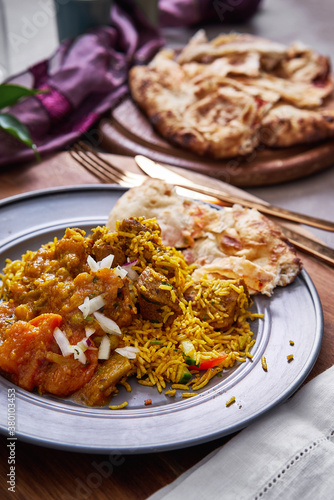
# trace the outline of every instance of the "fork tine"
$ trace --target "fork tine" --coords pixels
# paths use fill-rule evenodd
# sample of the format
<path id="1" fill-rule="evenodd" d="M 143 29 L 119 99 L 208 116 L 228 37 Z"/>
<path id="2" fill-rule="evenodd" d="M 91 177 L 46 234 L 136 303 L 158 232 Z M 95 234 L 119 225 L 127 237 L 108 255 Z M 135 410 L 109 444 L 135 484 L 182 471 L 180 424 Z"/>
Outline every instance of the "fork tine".
<path id="1" fill-rule="evenodd" d="M 111 171 L 115 176 L 119 176 L 120 179 L 124 179 L 124 175 L 128 179 L 132 179 L 135 181 L 142 179 L 142 175 L 136 174 L 130 171 L 126 170 L 126 171 L 121 169 L 114 164 L 112 164 L 108 161 L 103 158 L 100 154 L 88 145 L 82 141 L 78 141 L 75 146 L 88 156 L 92 159 L 92 158 L 98 163 L 100 167 L 105 169 L 105 171 L 109 172 Z"/>
<path id="2" fill-rule="evenodd" d="M 120 169 L 100 156 L 96 151 L 80 140 L 78 143 L 74 144 L 70 151 L 71 156 L 83 167 L 102 181 L 102 182 L 106 183 L 110 182 L 119 184 L 128 187 L 139 186 L 143 181 L 143 176 L 126 171 Z"/>
<path id="3" fill-rule="evenodd" d="M 69 151 L 73 159 L 78 163 L 84 168 L 91 173 L 101 181 L 101 182 L 105 183 L 116 182 L 111 177 L 111 176 L 99 171 L 99 169 L 90 164 L 86 159 L 87 158 L 82 157 L 78 152 L 73 149 Z"/>
<path id="4" fill-rule="evenodd" d="M 74 149 L 79 156 L 91 169 L 95 170 L 107 179 L 111 180 L 118 183 L 123 180 L 123 176 L 117 171 L 113 168 L 111 171 L 111 166 L 102 161 L 100 157 L 83 143 L 79 143 L 74 145 Z"/>
<path id="5" fill-rule="evenodd" d="M 106 183 L 111 182 L 120 183 L 121 179 L 117 176 L 113 175 L 113 173 L 109 171 L 106 171 L 104 167 L 100 166 L 100 164 L 95 161 L 89 156 L 79 148 L 75 144 L 70 152 L 71 156 L 87 170 L 94 175 L 99 178 L 102 182 Z"/>
<path id="6" fill-rule="evenodd" d="M 128 172 L 124 172 L 102 158 L 92 149 L 84 143 L 80 141 L 79 143 L 74 144 L 70 151 L 72 158 L 101 181 L 104 183 L 110 183 L 110 182 L 122 185 L 128 187 L 132 187 L 141 184 L 143 178 L 142 176 L 133 174 L 133 177 L 129 177 Z"/>

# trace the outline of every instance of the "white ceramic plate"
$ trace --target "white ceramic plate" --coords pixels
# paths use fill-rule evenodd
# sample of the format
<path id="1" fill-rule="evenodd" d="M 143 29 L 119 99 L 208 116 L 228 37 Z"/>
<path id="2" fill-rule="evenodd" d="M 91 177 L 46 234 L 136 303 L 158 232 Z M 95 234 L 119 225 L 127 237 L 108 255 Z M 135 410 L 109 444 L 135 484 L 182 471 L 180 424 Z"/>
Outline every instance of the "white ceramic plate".
<path id="1" fill-rule="evenodd" d="M 256 343 L 252 351 L 254 358 L 213 379 L 198 396 L 189 399 L 173 398 L 158 393 L 157 389 L 140 386 L 135 379 L 131 380 L 132 392 L 127 394 L 123 388 L 113 400 L 113 405 L 127 400 L 129 405 L 123 410 L 113 411 L 107 408 L 89 408 L 75 405 L 71 400 L 33 394 L 16 387 L 16 435 L 20 439 L 44 446 L 86 452 L 105 452 L 141 453 L 185 447 L 215 439 L 234 432 L 248 425 L 257 418 L 292 395 L 305 379 L 314 365 L 320 349 L 323 330 L 323 321 L 321 305 L 313 283 L 306 272 L 302 272 L 292 284 L 284 288 L 277 288 L 272 298 L 256 296 L 253 310 L 264 314 L 264 319 L 253 322 L 252 328 L 256 336 Z M 6 258 L 17 259 L 28 249 L 35 250 L 56 236 L 61 237 L 67 227 L 81 227 L 88 232 L 92 228 L 106 223 L 110 210 L 125 190 L 119 187 L 103 185 L 49 189 L 21 195 L 0 201 L 0 266 L 2 270 Z M 7 389 L 14 386 L 4 378 L 0 377 L 0 408 L 7 408 Z M 0 418 L 0 431 L 7 434 L 6 414 L 2 410 Z M 267 358 L 268 372 L 264 371 L 261 364 L 261 355 Z M 233 395 L 237 401 L 227 408 L 226 403 Z M 144 406 L 144 399 L 153 399 L 150 406 Z M 291 353 L 295 359 L 289 363 L 286 357 Z M 294 346 L 290 345 L 289 340 L 294 340 Z"/>

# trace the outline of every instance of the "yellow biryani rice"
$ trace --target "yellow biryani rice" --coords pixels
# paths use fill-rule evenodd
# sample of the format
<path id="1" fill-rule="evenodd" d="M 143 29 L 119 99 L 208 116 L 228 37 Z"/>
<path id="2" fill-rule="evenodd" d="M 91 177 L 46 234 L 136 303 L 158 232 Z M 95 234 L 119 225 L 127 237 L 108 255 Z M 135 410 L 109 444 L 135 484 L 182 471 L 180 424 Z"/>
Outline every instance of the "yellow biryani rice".
<path id="1" fill-rule="evenodd" d="M 236 289 L 240 295 L 241 310 L 235 323 L 226 331 L 217 330 L 208 322 L 198 318 L 192 308 L 192 304 L 183 299 L 184 313 L 173 321 L 172 325 L 167 327 L 162 324 L 155 324 L 138 316 L 130 326 L 123 329 L 123 339 L 124 345 L 138 348 L 139 352 L 136 359 L 131 361 L 133 368 L 131 373 L 137 377 L 141 385 L 156 386 L 160 392 L 165 389 L 168 382 L 175 384 L 171 388 L 183 390 L 187 389 L 198 390 L 205 386 L 212 378 L 224 369 L 234 366 L 237 361 L 243 362 L 252 357 L 250 351 L 255 342 L 250 326 L 249 320 L 259 316 L 248 311 L 248 299 L 243 286 L 235 287 L 235 280 L 216 280 L 203 282 L 209 290 L 213 289 L 227 296 L 230 292 L 231 288 Z M 183 340 L 190 340 L 193 344 L 200 361 L 221 357 L 222 353 L 228 354 L 220 365 L 199 373 L 196 369 L 190 370 L 194 377 L 186 384 L 176 385 L 180 378 L 185 361 L 183 353 L 179 346 Z M 207 303 L 207 311 L 211 312 L 212 304 Z M 189 286 L 193 283 L 189 280 L 185 286 Z"/>
<path id="2" fill-rule="evenodd" d="M 123 329 L 123 345 L 137 347 L 139 352 L 135 360 L 130 360 L 132 367 L 131 375 L 135 375 L 141 385 L 157 387 L 160 393 L 166 388 L 168 383 L 172 383 L 172 389 L 181 390 L 190 389 L 196 391 L 204 387 L 212 378 L 225 369 L 233 367 L 236 362 L 243 362 L 252 357 L 250 351 L 255 342 L 249 322 L 260 316 L 249 311 L 250 300 L 244 285 L 238 285 L 238 280 L 207 280 L 194 284 L 191 277 L 194 267 L 187 265 L 182 253 L 171 247 L 165 248 L 153 245 L 149 234 L 120 233 L 121 236 L 129 238 L 129 247 L 131 251 L 131 258 L 139 260 L 134 269 L 140 272 L 149 264 L 158 272 L 164 274 L 172 270 L 174 277 L 169 279 L 176 289 L 170 289 L 172 294 L 176 294 L 184 313 L 177 317 L 170 326 L 145 320 L 139 314 L 130 326 Z M 195 369 L 190 370 L 193 376 L 187 384 L 176 385 L 182 374 L 185 361 L 180 343 L 185 340 L 191 340 L 198 356 L 198 362 L 220 357 L 224 352 L 227 356 L 218 366 L 199 372 Z M 226 332 L 215 328 L 209 323 L 216 319 L 216 315 L 227 315 L 219 304 L 220 298 L 231 294 L 232 290 L 238 293 L 238 304 L 240 308 L 232 326 Z M 185 292 L 194 285 L 198 293 L 195 299 L 207 313 L 207 320 L 200 319 L 192 307 L 192 302 L 188 302 L 184 297 Z M 156 219 L 141 221 L 153 231 L 156 227 Z M 152 252 L 151 261 L 146 260 L 145 255 L 148 251 Z M 166 318 L 172 312 L 166 307 Z M 175 392 L 169 390 L 165 393 L 174 396 Z"/>
<path id="3" fill-rule="evenodd" d="M 243 362 L 252 357 L 250 351 L 255 342 L 249 321 L 260 316 L 250 312 L 250 299 L 244 284 L 237 280 L 224 279 L 208 280 L 204 279 L 201 283 L 193 283 L 191 276 L 194 268 L 187 264 L 182 253 L 174 248 L 162 246 L 160 235 L 160 229 L 156 220 L 139 218 L 139 222 L 147 227 L 147 231 L 141 233 L 122 231 L 119 223 L 114 233 L 109 232 L 107 228 L 101 227 L 92 230 L 100 232 L 105 242 L 117 243 L 121 240 L 126 243 L 126 251 L 127 259 L 136 262 L 133 268 L 139 274 L 148 266 L 158 273 L 168 277 L 168 284 L 162 284 L 161 288 L 170 292 L 172 302 L 178 301 L 183 312 L 170 323 L 166 320 L 174 314 L 170 307 L 164 305 L 164 314 L 163 321 L 158 323 L 145 319 L 139 314 L 135 316 L 131 325 L 123 328 L 120 347 L 131 346 L 138 349 L 136 359 L 130 359 L 131 372 L 119 382 L 128 391 L 132 390 L 128 378 L 134 375 L 142 386 L 156 386 L 159 392 L 166 391 L 166 395 L 173 396 L 181 390 L 183 397 L 192 397 L 214 377 L 225 369 L 231 368 L 238 362 Z M 36 252 L 27 251 L 20 260 L 12 261 L 8 260 L 2 276 L 1 298 L 5 301 L 9 299 L 9 291 L 13 285 L 31 279 L 24 274 L 25 264 L 34 258 Z M 222 355 L 227 356 L 217 365 L 201 371 L 190 366 L 191 379 L 185 383 L 180 383 L 185 365 L 185 357 L 180 344 L 184 341 L 191 341 L 196 352 L 196 360 L 199 365 L 207 360 L 220 359 Z M 222 297 L 227 297 L 232 293 L 237 293 L 238 313 L 233 319 L 233 324 L 226 329 L 216 328 L 220 318 L 224 320 L 228 315 L 221 303 Z M 186 300 L 185 296 L 190 288 L 194 291 L 193 301 Z M 52 249 L 57 242 L 56 240 L 43 246 Z M 132 285 L 132 293 L 138 297 L 138 290 Z M 48 279 L 46 269 L 44 279 Z"/>

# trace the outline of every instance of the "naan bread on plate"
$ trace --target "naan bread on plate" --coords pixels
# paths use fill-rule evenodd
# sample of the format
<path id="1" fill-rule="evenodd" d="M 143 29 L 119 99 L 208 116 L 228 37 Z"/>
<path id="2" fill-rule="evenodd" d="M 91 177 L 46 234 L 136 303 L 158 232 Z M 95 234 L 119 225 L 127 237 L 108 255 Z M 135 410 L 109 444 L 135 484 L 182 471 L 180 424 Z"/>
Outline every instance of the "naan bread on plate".
<path id="1" fill-rule="evenodd" d="M 253 35 L 233 33 L 219 36 L 209 42 L 204 30 L 200 30 L 181 51 L 164 48 L 153 59 L 150 64 L 132 67 L 129 74 L 130 89 L 133 99 L 146 114 L 154 127 L 170 142 L 200 155 L 216 158 L 224 158 L 249 154 L 260 145 L 280 147 L 313 142 L 334 137 L 334 111 L 326 104 L 333 91 L 329 59 L 297 41 L 288 47 Z M 292 125 L 281 127 L 277 111 L 289 105 L 289 114 L 285 113 L 284 122 Z"/>
<path id="2" fill-rule="evenodd" d="M 243 278 L 251 293 L 260 293 L 270 296 L 276 286 L 284 286 L 292 282 L 301 270 L 301 264 L 294 249 L 284 236 L 277 225 L 254 209 L 244 208 L 238 205 L 218 210 L 207 204 L 180 197 L 174 187 L 162 181 L 148 178 L 141 186 L 130 189 L 118 201 L 110 213 L 107 226 L 113 231 L 116 226 L 116 221 L 131 217 L 156 218 L 161 228 L 162 241 L 164 245 L 176 247 L 182 251 L 188 263 L 197 265 L 193 275 L 196 280 L 204 277 Z"/>

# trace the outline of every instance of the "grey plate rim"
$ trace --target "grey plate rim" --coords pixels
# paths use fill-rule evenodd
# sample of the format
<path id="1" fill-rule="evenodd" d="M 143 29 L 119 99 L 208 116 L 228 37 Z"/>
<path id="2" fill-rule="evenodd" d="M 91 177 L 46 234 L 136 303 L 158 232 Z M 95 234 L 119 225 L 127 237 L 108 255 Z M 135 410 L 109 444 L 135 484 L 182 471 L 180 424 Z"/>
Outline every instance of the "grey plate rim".
<path id="1" fill-rule="evenodd" d="M 320 300 L 315 287 L 307 272 L 303 269 L 298 279 L 307 291 L 314 306 L 314 320 L 317 327 L 314 333 L 313 346 L 306 364 L 301 371 L 297 373 L 287 388 L 274 400 L 243 418 L 237 418 L 233 424 L 224 427 L 224 425 L 202 434 L 199 430 L 195 436 L 185 437 L 180 440 L 171 438 L 163 442 L 158 439 L 154 443 L 150 442 L 146 444 L 143 440 L 129 444 L 107 442 L 102 445 L 96 445 L 92 442 L 88 444 L 84 442 L 74 443 L 69 443 L 63 440 L 59 436 L 47 437 L 30 433 L 23 429 L 16 433 L 17 437 L 23 441 L 45 447 L 87 453 L 105 453 L 115 450 L 124 453 L 149 453 L 164 450 L 168 450 L 191 446 L 216 439 L 235 432 L 247 426 L 275 406 L 287 400 L 298 389 L 310 372 L 318 356 L 321 346 L 323 330 L 323 315 Z M 127 189 L 120 186 L 106 184 L 102 185 L 91 184 L 93 185 L 79 185 L 51 188 L 38 190 L 13 196 L 0 201 L 0 218 L 2 208 L 7 207 L 30 200 L 38 199 L 59 194 L 71 195 L 73 193 L 80 196 L 86 191 L 92 192 L 94 196 L 103 193 L 112 193 L 119 197 Z M 18 389 L 18 397 L 24 402 L 24 408 L 34 413 L 34 409 L 41 410 L 44 404 L 47 413 L 53 414 L 56 420 L 59 416 L 59 411 L 66 415 L 72 413 L 66 409 L 62 410 L 44 402 L 39 403 L 25 391 Z M 174 413 L 187 413 L 191 417 L 191 410 L 202 405 L 212 405 L 212 400 L 217 399 L 217 395 L 213 394 L 212 399 L 208 398 L 195 404 L 188 400 L 181 409 L 176 404 Z M 173 412 L 158 412 L 148 408 L 144 417 L 150 417 L 152 426 L 166 414 L 168 419 Z M 130 418 L 125 418 L 128 422 L 136 421 L 139 417 L 140 412 L 134 412 Z M 117 416 L 113 416 L 113 420 L 120 422 L 127 410 L 122 410 Z M 14 386 L 1 377 L 0 386 L 8 388 Z M 9 243 L 17 233 L 13 233 L 1 243 Z M 0 432 L 6 434 L 8 428 L 0 423 Z M 5 391 L 1 391 L 0 398 L 1 403 L 5 402 L 4 395 Z M 95 409 L 91 418 L 96 421 Z M 96 420 L 103 420 L 103 414 Z M 91 410 L 87 410 L 88 415 Z M 162 419 L 166 423 L 166 418 Z"/>

